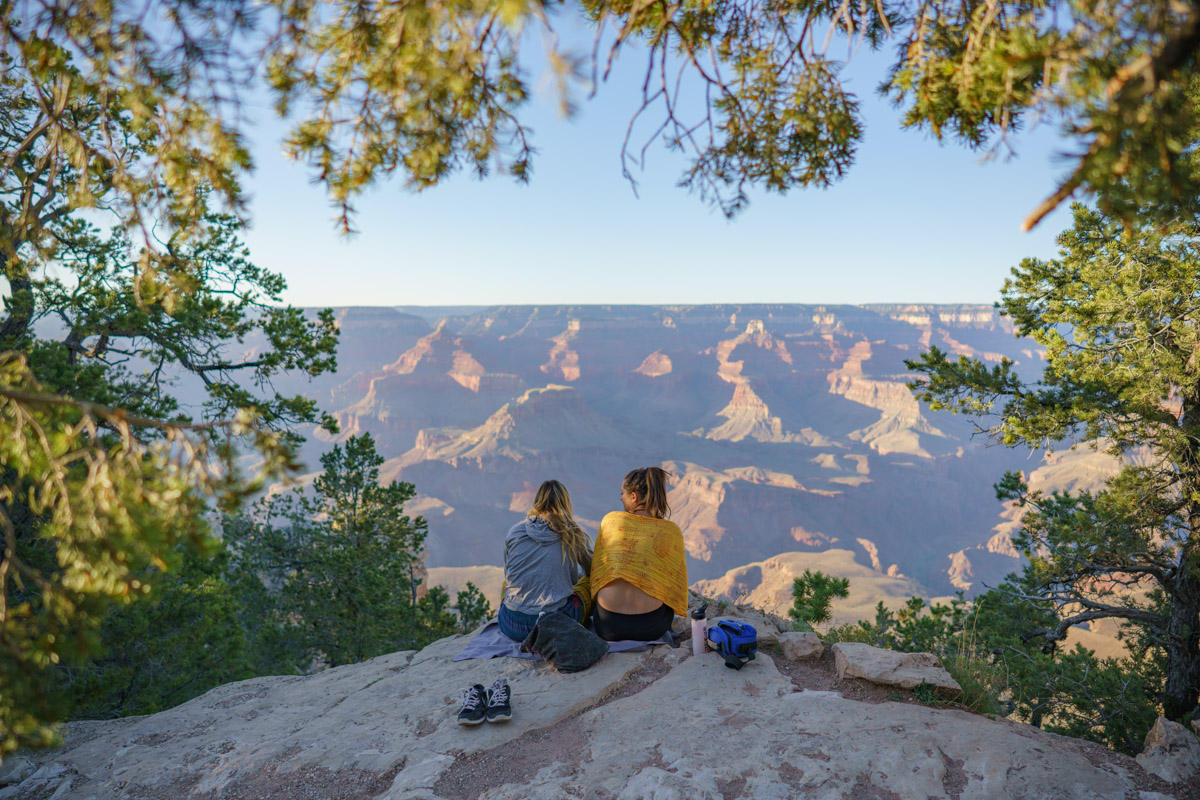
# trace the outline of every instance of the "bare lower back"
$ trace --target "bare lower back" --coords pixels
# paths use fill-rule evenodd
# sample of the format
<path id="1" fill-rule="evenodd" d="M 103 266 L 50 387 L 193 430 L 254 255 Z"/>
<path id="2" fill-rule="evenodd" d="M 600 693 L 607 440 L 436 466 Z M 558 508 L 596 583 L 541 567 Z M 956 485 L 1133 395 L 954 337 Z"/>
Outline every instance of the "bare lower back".
<path id="1" fill-rule="evenodd" d="M 615 579 L 599 590 L 596 597 L 597 603 L 605 610 L 621 614 L 642 614 L 654 611 L 663 605 L 662 601 L 647 594 L 631 583 L 623 579 Z"/>

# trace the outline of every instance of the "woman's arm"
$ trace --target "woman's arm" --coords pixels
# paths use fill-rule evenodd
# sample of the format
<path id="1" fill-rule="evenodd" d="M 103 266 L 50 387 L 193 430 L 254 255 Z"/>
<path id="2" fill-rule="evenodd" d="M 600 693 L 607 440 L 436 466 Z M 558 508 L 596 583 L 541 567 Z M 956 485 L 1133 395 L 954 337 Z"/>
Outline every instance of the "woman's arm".
<path id="1" fill-rule="evenodd" d="M 590 576 L 585 574 L 574 586 L 573 591 L 580 598 L 583 608 L 582 618 L 586 620 L 593 610 L 593 597 L 591 589 Z"/>
<path id="2" fill-rule="evenodd" d="M 504 547 L 503 566 L 503 578 L 500 595 L 500 602 L 503 603 L 506 597 L 510 576 L 509 569 L 511 550 L 518 537 L 507 535 L 505 539 Z"/>
<path id="3" fill-rule="evenodd" d="M 591 584 L 591 573 L 586 573 L 574 584 L 573 591 L 581 599 L 583 607 L 582 619 L 586 621 L 593 611 L 594 599 Z M 593 546 L 592 564 L 596 564 L 596 558 L 600 555 L 603 545 L 603 539 L 604 527 L 602 522 Z"/>

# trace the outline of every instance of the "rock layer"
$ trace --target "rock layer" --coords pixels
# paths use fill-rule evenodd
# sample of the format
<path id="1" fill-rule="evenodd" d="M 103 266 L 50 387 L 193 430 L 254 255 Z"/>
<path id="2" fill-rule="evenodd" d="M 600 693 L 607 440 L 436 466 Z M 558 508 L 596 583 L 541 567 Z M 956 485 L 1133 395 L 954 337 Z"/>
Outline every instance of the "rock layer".
<path id="1" fill-rule="evenodd" d="M 937 657 L 930 653 L 908 653 L 881 649 L 863 643 L 842 642 L 832 645 L 838 678 L 860 678 L 876 684 L 915 689 L 922 685 L 930 686 L 954 696 L 961 694 L 962 689 L 943 667 Z"/>

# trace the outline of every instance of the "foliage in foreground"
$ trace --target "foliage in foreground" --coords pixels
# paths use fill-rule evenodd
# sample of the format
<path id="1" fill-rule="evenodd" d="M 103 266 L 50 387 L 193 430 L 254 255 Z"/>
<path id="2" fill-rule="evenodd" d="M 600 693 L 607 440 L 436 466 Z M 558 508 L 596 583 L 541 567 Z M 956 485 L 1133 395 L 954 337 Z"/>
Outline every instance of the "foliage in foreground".
<path id="1" fill-rule="evenodd" d="M 454 608 L 458 621 L 458 626 L 463 633 L 474 630 L 493 616 L 493 609 L 481 590 L 468 580 L 463 590 L 458 591 Z"/>
<path id="2" fill-rule="evenodd" d="M 101 628 L 111 607 L 159 597 L 175 580 L 167 577 L 190 557 L 212 555 L 219 547 L 204 518 L 208 502 L 231 509 L 267 481 L 298 472 L 286 426 L 316 419 L 316 408 L 304 398 L 267 397 L 244 387 L 234 375 L 249 371 L 268 389 L 272 373 L 293 367 L 315 374 L 331 368 L 336 336 L 330 317 L 310 324 L 292 309 L 260 310 L 259 304 L 276 298 L 283 281 L 248 264 L 230 228 L 220 223 L 203 242 L 178 249 L 176 256 L 197 266 L 206 283 L 171 308 L 138 305 L 137 256 L 123 239 L 101 241 L 83 227 L 69 228 L 79 249 L 56 260 L 57 276 L 14 289 L 27 316 L 8 315 L 0 355 L 0 530 L 5 540 L 0 585 L 0 755 L 22 744 L 46 744 L 69 706 L 57 687 L 59 665 L 81 668 L 102 651 Z M 169 393 L 168 376 L 191 372 L 206 382 L 210 418 L 202 423 L 189 420 Z M 129 657 L 125 645 L 136 646 L 136 626 L 108 624 L 104 641 L 111 660 Z M 229 361 L 224 348 L 257 330 L 268 340 L 254 362 Z M 257 475 L 245 475 L 235 460 L 243 448 L 254 448 L 262 459 Z M 32 324 L 43 317 L 65 326 L 58 340 L 34 337 Z M 134 354 L 151 365 L 139 374 L 123 366 Z M 96 688 L 108 679 L 83 680 Z"/>
<path id="3" fill-rule="evenodd" d="M 564 109 L 570 109 L 572 89 L 599 87 L 616 59 L 642 58 L 643 81 L 619 164 L 628 178 L 649 146 L 660 141 L 689 158 L 681 182 L 732 215 L 747 205 L 749 188 L 779 192 L 834 183 L 850 170 L 864 131 L 858 99 L 841 80 L 843 41 L 895 53 L 876 84 L 903 109 L 902 123 L 972 147 L 1011 147 L 1020 130 L 1037 119 L 1057 126 L 1076 151 L 1074 169 L 1029 219 L 1032 225 L 1079 188 L 1092 193 L 1111 209 L 1132 212 L 1195 201 L 1198 191 L 1191 171 L 1196 109 L 1186 91 L 1196 79 L 1195 47 L 1200 11 L 1192 5 L 1123 0 L 1114 3 L 1002 1 L 970 4 L 939 0 L 832 3 L 802 0 L 782 5 L 761 0 L 663 5 L 614 0 L 588 0 L 568 10 L 598 28 L 595 51 L 576 52 L 555 34 L 556 18 L 544 2 L 486 0 L 455 4 L 366 4 L 352 0 L 199 0 L 149 12 L 138 4 L 92 0 L 18 0 L 0 5 L 0 73 L 41 117 L 46 135 L 12 149 L 42 163 L 22 175 L 63 174 L 75 208 L 109 201 L 133 227 L 149 227 L 156 218 L 186 230 L 209 211 L 208 189 L 229 208 L 243 208 L 241 181 L 251 166 L 238 101 L 267 86 L 286 125 L 285 151 L 311 168 L 349 226 L 353 201 L 380 179 L 396 173 L 413 189 L 427 189 L 463 168 L 482 176 L 496 171 L 528 181 L 535 150 L 526 119 L 531 62 L 547 63 Z M 530 55 L 533 28 L 543 31 L 546 52 Z"/>
<path id="4" fill-rule="evenodd" d="M 964 690 L 957 703 L 975 712 L 1008 716 L 1052 732 L 1100 742 L 1129 755 L 1140 752 L 1145 735 L 1157 717 L 1163 684 L 1163 672 L 1151 653 L 1128 640 L 1132 654 L 1121 659 L 1100 659 L 1079 644 L 1068 652 L 1024 635 L 1031 625 L 1048 624 L 1056 618 L 1052 602 L 1021 599 L 1014 593 L 1028 586 L 1027 579 L 1011 574 L 1004 584 L 968 602 L 960 594 L 947 605 L 913 597 L 895 614 L 879 603 L 875 619 L 832 628 L 826 635 L 826 642 L 855 641 L 907 652 L 931 652 L 938 655 L 946 668 Z"/>
<path id="5" fill-rule="evenodd" d="M 360 661 L 416 641 L 417 574 L 426 533 L 425 519 L 405 517 L 402 506 L 416 493 L 411 483 L 378 484 L 378 472 L 383 461 L 368 434 L 334 447 L 320 459 L 324 470 L 313 483 L 311 496 L 300 490 L 269 496 L 257 504 L 252 514 L 225 521 L 223 533 L 236 562 L 247 572 L 257 576 L 268 589 L 273 605 L 264 611 L 284 629 L 302 664 L 318 662 L 334 666 Z"/>
<path id="6" fill-rule="evenodd" d="M 1187 213 L 1164 225 L 1125 223 L 1082 205 L 1074 206 L 1074 226 L 1059 237 L 1060 257 L 1054 260 L 1025 259 L 1004 286 L 1002 306 L 1020 336 L 1029 336 L 1045 348 L 1045 371 L 1031 382 L 1006 359 L 993 367 L 965 356 L 953 361 L 935 347 L 908 366 L 924 376 L 913 390 L 935 409 L 944 408 L 990 420 L 989 436 L 1005 445 L 1040 448 L 1058 443 L 1103 449 L 1119 458 L 1123 468 L 1099 492 L 1033 491 L 1020 473 L 1008 473 L 997 487 L 998 496 L 1024 509 L 1014 543 L 1030 561 L 1021 586 L 1009 586 L 1019 600 L 1034 604 L 1047 599 L 1058 614 L 1022 631 L 1049 644 L 1062 639 L 1071 625 L 1110 617 L 1125 622 L 1166 671 L 1161 700 L 1166 717 L 1180 721 L 1195 711 L 1200 694 L 1200 358 L 1200 317 L 1195 306 L 1200 293 L 1200 223 Z"/>
<path id="7" fill-rule="evenodd" d="M 56 692 L 64 693 L 71 718 L 103 719 L 121 716 L 147 714 L 170 708 L 221 684 L 253 676 L 248 661 L 248 639 L 238 620 L 238 599 L 227 583 L 227 558 L 223 552 L 211 557 L 184 552 L 181 567 L 171 572 L 143 575 L 144 585 L 153 585 L 155 597 L 117 606 L 106 614 L 100 632 L 101 649 L 92 659 L 62 669 Z"/>
<path id="8" fill-rule="evenodd" d="M 35 90 L 0 68 L 0 98 L 6 102 L 0 145 L 13 172 L 0 175 L 0 256 L 9 290 L 0 331 L 0 530 L 5 540 L 0 567 L 0 755 L 22 744 L 45 744 L 68 709 L 71 691 L 59 691 L 60 668 L 77 668 L 67 682 L 107 696 L 110 681 L 134 656 L 139 621 L 109 621 L 110 609 L 175 590 L 173 574 L 190 558 L 207 556 L 220 549 L 204 518 L 209 503 L 231 509 L 267 482 L 298 473 L 290 425 L 317 421 L 316 405 L 302 396 L 286 397 L 273 390 L 272 378 L 289 369 L 315 375 L 335 368 L 336 329 L 329 311 L 311 319 L 279 302 L 284 279 L 253 265 L 238 238 L 242 225 L 231 216 L 209 213 L 190 231 L 160 229 L 154 241 L 136 240 L 122 225 L 106 236 L 71 212 L 80 174 L 71 168 L 40 173 L 48 127 Z M 151 132 L 97 127 L 95 108 L 85 108 L 73 119 L 81 134 L 97 140 L 119 133 L 134 161 L 156 142 Z M 172 392 L 181 376 L 203 387 L 203 420 L 193 421 Z M 254 475 L 239 469 L 237 457 L 252 448 L 262 460 Z M 250 337 L 257 339 L 254 357 L 235 357 L 231 350 Z M 15 217 L 8 202 L 28 204 Z"/>
<path id="9" fill-rule="evenodd" d="M 231 462 L 216 478 L 204 467 L 211 453 L 231 459 L 232 451 L 216 450 L 212 438 L 189 439 L 187 424 L 160 424 L 161 440 L 142 443 L 132 428 L 141 421 L 111 408 L 57 396 L 35 381 L 24 357 L 0 354 L 0 461 L 4 466 L 4 482 L 0 492 L 0 534 L 4 536 L 5 555 L 0 570 L 0 754 L 23 744 L 42 745 L 52 740 L 51 721 L 62 717 L 63 701 L 52 691 L 57 664 L 79 664 L 99 649 L 99 626 L 108 605 L 148 593 L 152 587 L 142 580 L 148 570 L 176 568 L 187 550 L 204 554 L 215 545 L 201 516 L 204 496 L 214 494 L 232 503 L 245 488 Z M 264 451 L 276 457 L 269 470 L 277 473 L 287 466 L 287 453 L 274 442 L 260 440 Z M 249 430 L 249 418 L 229 423 L 233 435 Z"/>
<path id="10" fill-rule="evenodd" d="M 236 568 L 245 611 L 256 627 L 255 638 L 275 652 L 268 660 L 305 669 L 356 663 L 384 653 L 420 647 L 440 637 L 472 627 L 491 613 L 488 604 L 474 584 L 457 594 L 456 614 L 451 611 L 451 597 L 439 586 L 420 592 L 423 545 L 428 529 L 423 517 L 406 517 L 402 506 L 416 494 L 412 484 L 400 482 L 381 485 L 378 480 L 382 458 L 376 451 L 373 439 L 367 433 L 335 446 L 320 459 L 324 470 L 313 483 L 311 495 L 300 490 L 264 498 L 250 513 L 225 519 L 224 534 Z"/>
<path id="11" fill-rule="evenodd" d="M 154 597 L 118 606 L 106 613 L 101 631 L 102 652 L 87 661 L 60 670 L 56 689 L 72 718 L 99 719 L 154 712 L 174 706 L 225 682 L 263 675 L 300 674 L 325 667 L 361 661 L 388 652 L 419 647 L 444 636 L 473 629 L 493 613 L 482 593 L 471 583 L 458 593 L 455 605 L 443 587 L 419 587 L 424 520 L 404 517 L 402 505 L 412 495 L 410 484 L 379 485 L 376 480 L 380 460 L 369 436 L 353 437 L 328 453 L 311 497 L 296 493 L 264 499 L 254 511 L 225 519 L 225 539 L 212 558 L 184 553 L 180 569 L 160 574 L 152 566 L 141 579 L 154 587 Z"/>

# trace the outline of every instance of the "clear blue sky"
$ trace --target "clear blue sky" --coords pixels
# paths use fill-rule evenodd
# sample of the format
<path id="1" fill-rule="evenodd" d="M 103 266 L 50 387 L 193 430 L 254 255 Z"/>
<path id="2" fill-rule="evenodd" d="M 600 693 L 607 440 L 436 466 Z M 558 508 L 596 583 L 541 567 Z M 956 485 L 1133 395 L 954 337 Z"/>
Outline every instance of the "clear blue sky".
<path id="1" fill-rule="evenodd" d="M 253 226 L 247 238 L 255 262 L 284 274 L 290 283 L 286 299 L 295 305 L 490 305 L 494 304 L 790 302 L 805 303 L 934 302 L 993 302 L 1010 268 L 1026 256 L 1053 257 L 1055 238 L 1070 216 L 1062 209 L 1027 235 L 1017 229 L 1024 216 L 1053 189 L 1068 165 L 1054 155 L 1065 148 L 1049 127 L 1022 133 L 1015 141 L 1018 157 L 987 162 L 956 144 L 940 145 L 921 132 L 900 130 L 897 111 L 874 94 L 888 57 L 863 50 L 855 54 L 845 74 L 863 104 L 868 129 L 849 177 L 827 190 L 795 190 L 785 196 L 753 194 L 751 206 L 732 222 L 675 183 L 685 162 L 659 146 L 652 147 L 636 198 L 620 173 L 619 150 L 627 121 L 637 106 L 644 56 L 626 50 L 608 83 L 569 120 L 560 119 L 548 88 L 533 98 L 527 116 L 538 152 L 530 185 L 521 186 L 502 176 L 481 182 L 464 174 L 419 195 L 405 190 L 400 179 L 384 182 L 358 201 L 357 236 L 348 239 L 337 234 L 330 205 L 302 166 L 289 164 L 280 153 L 281 126 L 264 111 L 255 132 L 257 171 L 249 183 Z"/>

